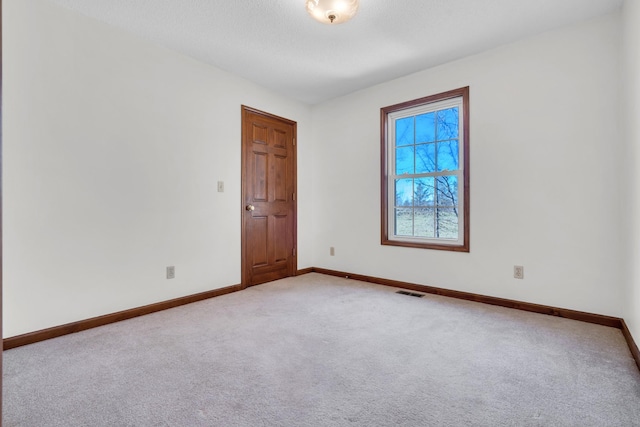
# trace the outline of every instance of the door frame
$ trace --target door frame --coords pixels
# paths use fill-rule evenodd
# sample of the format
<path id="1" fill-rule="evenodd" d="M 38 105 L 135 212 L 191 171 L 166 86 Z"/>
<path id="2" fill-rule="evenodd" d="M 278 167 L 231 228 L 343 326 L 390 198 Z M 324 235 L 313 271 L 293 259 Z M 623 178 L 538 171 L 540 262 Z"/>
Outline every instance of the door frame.
<path id="1" fill-rule="evenodd" d="M 293 246 L 294 250 L 289 277 L 296 275 L 297 271 L 297 199 L 297 122 L 289 119 L 256 109 L 245 105 L 241 105 L 241 203 L 240 207 L 241 221 L 241 281 L 240 288 L 245 289 L 249 286 L 250 266 L 247 259 L 248 253 L 247 246 L 247 232 L 244 218 L 246 205 L 245 196 L 248 186 L 245 150 L 245 125 L 248 114 L 259 115 L 269 119 L 283 122 L 293 127 L 293 142 L 292 146 L 293 164 L 293 191 L 295 196 L 293 201 L 292 226 Z"/>

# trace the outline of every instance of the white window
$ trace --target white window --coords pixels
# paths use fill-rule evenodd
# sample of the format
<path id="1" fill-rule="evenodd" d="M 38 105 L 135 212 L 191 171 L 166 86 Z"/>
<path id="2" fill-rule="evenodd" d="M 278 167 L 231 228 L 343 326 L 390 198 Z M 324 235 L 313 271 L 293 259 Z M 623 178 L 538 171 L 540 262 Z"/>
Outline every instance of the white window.
<path id="1" fill-rule="evenodd" d="M 468 99 L 469 87 L 443 93 L 387 107 L 381 109 L 382 131 L 381 139 L 382 167 L 382 244 L 469 252 L 469 166 L 468 161 L 469 139 L 469 118 Z"/>

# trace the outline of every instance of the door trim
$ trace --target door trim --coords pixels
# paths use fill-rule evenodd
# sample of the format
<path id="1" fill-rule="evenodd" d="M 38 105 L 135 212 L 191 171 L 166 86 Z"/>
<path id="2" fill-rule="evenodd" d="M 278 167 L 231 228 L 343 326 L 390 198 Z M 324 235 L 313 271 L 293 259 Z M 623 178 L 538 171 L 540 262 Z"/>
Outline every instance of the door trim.
<path id="1" fill-rule="evenodd" d="M 293 191 L 296 196 L 293 201 L 293 245 L 294 251 L 291 269 L 289 272 L 289 277 L 296 275 L 298 254 L 297 247 L 297 202 L 298 198 L 297 183 L 297 122 L 286 118 L 268 113 L 245 105 L 241 105 L 241 202 L 240 206 L 241 224 L 241 280 L 240 289 L 246 289 L 249 285 L 249 279 L 247 258 L 248 252 L 246 247 L 247 239 L 247 232 L 244 219 L 245 211 L 245 202 L 244 197 L 248 186 L 245 153 L 245 124 L 248 114 L 252 114 L 262 116 L 269 119 L 276 120 L 289 124 L 293 127 L 293 145 L 292 149 L 293 161 Z"/>

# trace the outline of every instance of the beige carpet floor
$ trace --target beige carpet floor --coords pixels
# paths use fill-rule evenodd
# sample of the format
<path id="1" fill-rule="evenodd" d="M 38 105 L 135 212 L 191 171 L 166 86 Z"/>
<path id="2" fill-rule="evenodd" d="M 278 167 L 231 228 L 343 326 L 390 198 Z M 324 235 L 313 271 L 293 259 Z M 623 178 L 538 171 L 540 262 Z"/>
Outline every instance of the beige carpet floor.
<path id="1" fill-rule="evenodd" d="M 258 286 L 228 295 L 4 352 L 4 426 L 358 426 L 640 426 L 640 374 L 619 330 L 570 320 L 430 295 L 420 298 L 395 294 L 396 289 L 316 274 L 310 274 Z"/>

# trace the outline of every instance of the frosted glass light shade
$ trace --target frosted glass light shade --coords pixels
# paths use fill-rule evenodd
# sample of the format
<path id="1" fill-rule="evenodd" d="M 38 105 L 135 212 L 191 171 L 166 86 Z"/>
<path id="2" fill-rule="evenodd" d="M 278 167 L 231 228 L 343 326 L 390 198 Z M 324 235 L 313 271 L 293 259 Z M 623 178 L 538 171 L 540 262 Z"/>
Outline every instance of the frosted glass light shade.
<path id="1" fill-rule="evenodd" d="M 320 22 L 328 24 L 337 24 L 345 22 L 351 19 L 357 12 L 359 4 L 359 0 L 306 0 L 307 11 L 312 17 Z"/>

